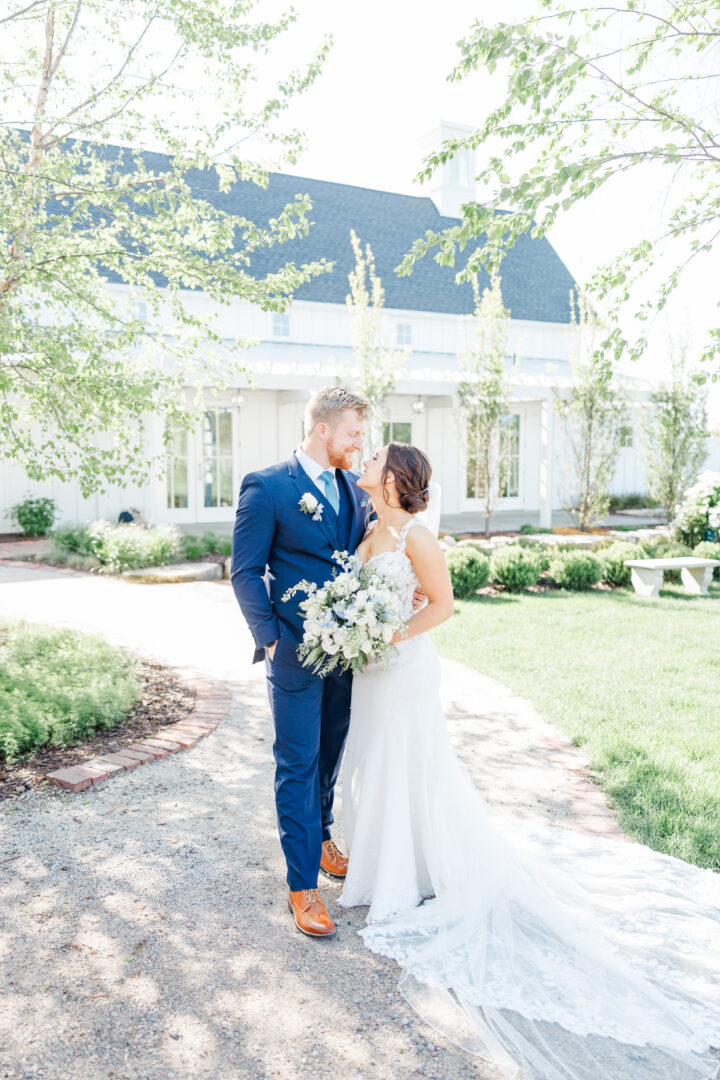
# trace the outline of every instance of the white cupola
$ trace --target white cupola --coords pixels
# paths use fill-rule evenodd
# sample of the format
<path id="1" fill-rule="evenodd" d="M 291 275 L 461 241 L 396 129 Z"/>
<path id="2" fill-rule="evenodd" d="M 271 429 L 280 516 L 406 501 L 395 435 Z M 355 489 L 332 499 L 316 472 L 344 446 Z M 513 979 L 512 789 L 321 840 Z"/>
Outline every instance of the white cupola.
<path id="1" fill-rule="evenodd" d="M 444 216 L 459 217 L 461 205 L 475 199 L 475 151 L 464 147 L 449 160 L 438 167 L 432 178 L 427 182 L 426 191 L 435 204 L 440 214 Z M 446 140 L 470 135 L 476 129 L 465 125 L 442 121 L 419 140 L 418 145 L 423 158 L 433 151 L 438 150 Z"/>

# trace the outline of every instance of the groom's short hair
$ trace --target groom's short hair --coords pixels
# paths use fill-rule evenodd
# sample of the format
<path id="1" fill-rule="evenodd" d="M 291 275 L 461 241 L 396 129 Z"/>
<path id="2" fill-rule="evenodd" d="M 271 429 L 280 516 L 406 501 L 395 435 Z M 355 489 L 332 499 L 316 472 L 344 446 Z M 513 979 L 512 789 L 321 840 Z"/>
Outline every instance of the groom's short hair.
<path id="1" fill-rule="evenodd" d="M 333 427 L 343 412 L 348 409 L 354 410 L 364 417 L 370 406 L 367 398 L 360 394 L 338 386 L 327 386 L 314 393 L 306 407 L 304 420 L 305 434 L 309 435 L 313 432 L 317 424 L 323 422 Z"/>

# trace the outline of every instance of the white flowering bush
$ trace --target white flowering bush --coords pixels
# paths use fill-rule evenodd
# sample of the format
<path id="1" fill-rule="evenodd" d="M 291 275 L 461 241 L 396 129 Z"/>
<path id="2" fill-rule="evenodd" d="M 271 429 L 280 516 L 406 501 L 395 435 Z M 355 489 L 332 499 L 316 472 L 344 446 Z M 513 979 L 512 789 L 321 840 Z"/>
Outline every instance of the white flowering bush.
<path id="1" fill-rule="evenodd" d="M 705 533 L 707 529 L 720 530 L 720 473 L 707 470 L 700 475 L 696 484 L 685 491 L 681 503 L 676 511 L 673 527 L 676 537 L 691 547 L 694 547 L 706 538 Z"/>
<path id="2" fill-rule="evenodd" d="M 386 658 L 393 635 L 404 628 L 395 587 L 370 564 L 363 566 L 357 557 L 336 551 L 333 556 L 340 568 L 322 587 L 303 579 L 284 594 L 283 599 L 287 603 L 299 590 L 309 595 L 299 605 L 304 622 L 303 640 L 298 648 L 298 655 L 304 666 L 323 676 L 336 669 L 360 673 L 369 662 Z"/>

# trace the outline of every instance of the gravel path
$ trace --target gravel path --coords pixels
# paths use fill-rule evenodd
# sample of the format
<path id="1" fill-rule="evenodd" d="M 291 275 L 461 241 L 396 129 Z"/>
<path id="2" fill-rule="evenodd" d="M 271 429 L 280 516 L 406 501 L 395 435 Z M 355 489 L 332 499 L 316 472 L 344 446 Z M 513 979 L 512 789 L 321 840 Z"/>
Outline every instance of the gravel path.
<path id="1" fill-rule="evenodd" d="M 0 1077 L 13 1080 L 41 1077 L 51 1080 L 256 1080 L 310 1076 L 315 1080 L 397 1080 L 491 1078 L 493 1074 L 421 1023 L 396 991 L 396 965 L 366 951 L 355 932 L 363 924 L 364 908 L 347 912 L 336 906 L 337 884 L 320 886 L 340 931 L 333 941 L 312 942 L 295 932 L 285 903 L 284 866 L 277 836 L 273 796 L 272 731 L 261 665 L 250 665 L 251 643 L 230 588 L 222 582 L 150 587 L 54 570 L 0 566 L 0 613 L 103 633 L 108 639 L 192 673 L 224 679 L 233 693 L 232 717 L 190 751 L 122 775 L 74 796 L 58 791 L 25 794 L 0 813 Z M 443 663 L 443 697 L 455 746 L 491 804 L 500 812 L 608 832 L 615 828 L 600 795 L 589 784 L 582 757 L 538 718 L 530 706 L 497 683 L 451 662 Z"/>

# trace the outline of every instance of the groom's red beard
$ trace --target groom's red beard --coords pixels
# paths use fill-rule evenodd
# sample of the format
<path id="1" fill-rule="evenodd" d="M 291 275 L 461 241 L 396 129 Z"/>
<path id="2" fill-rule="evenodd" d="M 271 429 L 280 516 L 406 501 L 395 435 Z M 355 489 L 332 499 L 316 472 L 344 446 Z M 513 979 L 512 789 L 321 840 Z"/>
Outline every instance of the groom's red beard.
<path id="1" fill-rule="evenodd" d="M 338 468 L 346 471 L 352 469 L 354 449 L 345 450 L 335 446 L 329 441 L 327 447 L 328 462 L 334 468 Z"/>

